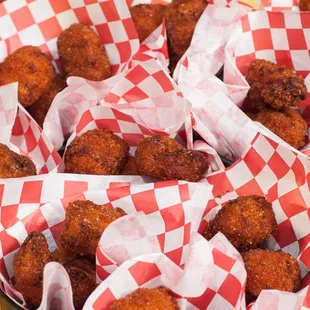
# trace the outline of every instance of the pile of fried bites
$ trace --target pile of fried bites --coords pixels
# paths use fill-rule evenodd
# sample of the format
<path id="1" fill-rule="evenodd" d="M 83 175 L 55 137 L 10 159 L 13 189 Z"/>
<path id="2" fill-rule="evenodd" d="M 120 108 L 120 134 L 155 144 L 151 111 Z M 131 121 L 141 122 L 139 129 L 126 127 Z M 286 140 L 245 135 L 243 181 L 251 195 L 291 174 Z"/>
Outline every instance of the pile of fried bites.
<path id="1" fill-rule="evenodd" d="M 46 264 L 53 261 L 59 262 L 67 270 L 72 286 L 75 309 L 81 309 L 88 297 L 96 287 L 95 256 L 97 246 L 102 233 L 109 224 L 127 214 L 121 209 L 98 205 L 90 201 L 74 201 L 69 204 L 59 242 L 61 246 L 53 252 L 50 251 L 45 236 L 38 232 L 31 232 L 15 255 L 13 264 L 15 287 L 23 296 L 28 304 L 33 307 L 37 307 L 41 304 L 43 285 L 43 269 Z M 108 56 L 97 34 L 88 26 L 80 24 L 73 24 L 59 35 L 57 46 L 63 72 L 57 75 L 48 57 L 37 47 L 27 46 L 18 49 L 0 64 L 0 86 L 18 81 L 18 100 L 41 126 L 55 96 L 66 87 L 66 78 L 72 76 L 82 77 L 94 81 L 101 81 L 110 77 L 112 72 Z M 201 152 L 189 150 L 170 137 L 157 135 L 145 138 L 140 141 L 134 156 L 129 155 L 129 146 L 123 139 L 106 129 L 95 129 L 75 138 L 68 147 L 64 157 L 65 171 L 69 173 L 100 175 L 134 175 L 149 176 L 159 180 L 183 180 L 191 182 L 199 181 L 207 172 L 209 165 L 206 157 Z M 263 249 L 261 245 L 277 228 L 275 216 L 271 204 L 263 196 L 244 196 L 231 201 L 222 207 L 203 233 L 208 240 L 221 231 L 242 255 L 247 273 L 246 293 L 248 302 L 255 300 L 262 290 L 273 289 L 296 292 L 301 282 L 301 271 L 296 260 L 287 253 Z M 256 60 L 251 63 L 246 78 L 251 88 L 243 108 L 252 119 L 261 123 L 296 149 L 300 149 L 305 145 L 307 137 L 307 124 L 297 110 L 298 103 L 306 98 L 307 91 L 303 78 L 287 67 L 278 65 L 265 60 Z M 176 65 L 189 46 L 197 22 L 207 5 L 207 0 L 174 0 L 168 5 L 136 5 L 130 9 L 141 43 L 165 20 L 169 44 L 170 68 L 172 74 Z M 171 292 L 162 286 L 151 289 L 141 288 L 111 304 L 109 310 L 175 310 L 180 308 Z M 0 178 L 13 178 L 36 175 L 35 165 L 28 157 L 19 155 L 10 150 L 7 146 L 0 144 Z M 302 10 L 309 10 L 309 0 L 299 2 Z"/>

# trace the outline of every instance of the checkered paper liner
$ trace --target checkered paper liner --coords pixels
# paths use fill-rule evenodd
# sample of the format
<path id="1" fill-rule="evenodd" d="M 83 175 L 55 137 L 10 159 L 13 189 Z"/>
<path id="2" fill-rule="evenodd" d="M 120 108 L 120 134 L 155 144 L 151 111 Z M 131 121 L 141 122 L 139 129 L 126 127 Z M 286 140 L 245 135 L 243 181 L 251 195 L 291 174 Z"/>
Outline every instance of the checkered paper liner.
<path id="1" fill-rule="evenodd" d="M 300 0 L 258 0 L 259 8 L 263 10 L 269 11 L 273 11 L 277 12 L 282 11 L 299 11 L 299 6 Z"/>
<path id="2" fill-rule="evenodd" d="M 256 0 L 246 0 L 242 1 L 234 0 L 209 0 L 208 3 L 212 5 L 215 5 L 219 7 L 238 8 L 243 7 L 241 8 L 246 8 L 249 10 L 254 10 L 258 8 L 258 1 Z"/>
<path id="3" fill-rule="evenodd" d="M 19 154 L 26 155 L 35 163 L 38 175 L 54 171 L 56 171 L 62 160 L 53 145 L 45 136 L 40 128 L 24 108 L 18 103 L 17 92 L 17 83 L 0 87 L 0 142 Z"/>

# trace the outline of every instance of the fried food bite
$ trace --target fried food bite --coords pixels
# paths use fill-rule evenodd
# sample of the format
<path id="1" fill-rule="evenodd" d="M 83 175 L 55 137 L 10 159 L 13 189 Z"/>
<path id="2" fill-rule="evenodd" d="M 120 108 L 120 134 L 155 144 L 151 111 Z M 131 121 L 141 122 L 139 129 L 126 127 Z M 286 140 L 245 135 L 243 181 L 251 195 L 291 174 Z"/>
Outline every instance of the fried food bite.
<path id="1" fill-rule="evenodd" d="M 74 302 L 74 306 L 77 310 L 81 309 L 89 296 L 95 290 L 96 286 L 96 279 L 95 264 L 91 264 L 86 260 L 80 259 L 65 263 L 64 266 L 69 276 L 72 288 L 73 298 Z"/>
<path id="2" fill-rule="evenodd" d="M 18 94 L 19 102 L 25 107 L 31 106 L 35 102 L 50 88 L 55 77 L 55 73 L 52 65 L 45 54 L 41 52 L 39 48 L 31 46 L 26 46 L 17 50 L 5 59 L 3 63 L 0 64 L 0 86 L 18 81 Z"/>
<path id="3" fill-rule="evenodd" d="M 154 136 L 145 138 L 139 142 L 135 155 L 139 173 L 143 176 L 149 176 L 165 180 L 183 180 L 191 182 L 195 182 L 202 178 L 208 169 L 208 165 L 205 157 L 198 151 L 194 151 L 188 150 L 182 146 L 175 140 L 169 137 L 156 135 Z"/>
<path id="4" fill-rule="evenodd" d="M 297 149 L 300 149 L 305 146 L 307 139 L 308 134 L 307 129 L 307 123 L 305 119 L 299 114 L 297 110 L 292 109 L 288 108 L 278 111 L 273 109 L 266 108 L 254 116 L 252 120 L 259 122 L 278 136 L 293 147 Z"/>
<path id="5" fill-rule="evenodd" d="M 155 30 L 160 26 L 163 21 L 165 10 L 166 5 L 156 4 L 140 4 L 130 8 L 130 12 L 138 34 L 140 42 L 142 42 Z"/>
<path id="6" fill-rule="evenodd" d="M 111 208 L 101 205 L 97 205 L 90 201 L 84 201 L 78 200 L 69 204 L 66 213 L 66 218 L 64 222 L 64 228 L 60 238 L 60 242 L 62 246 L 72 252 L 82 256 L 87 256 L 94 257 L 98 243 L 103 232 L 109 224 L 126 214 L 121 208 Z"/>
<path id="7" fill-rule="evenodd" d="M 165 17 L 167 28 L 168 40 L 171 53 L 176 55 L 179 60 L 183 55 L 190 45 L 195 28 L 198 21 L 203 12 L 207 5 L 207 1 L 203 0 L 173 0 L 171 4 L 166 7 Z"/>
<path id="8" fill-rule="evenodd" d="M 49 89 L 41 96 L 39 100 L 38 100 L 27 109 L 28 111 L 31 115 L 42 128 L 43 126 L 44 120 L 49 109 L 56 95 L 60 92 L 66 87 L 66 83 L 64 79 L 58 74 L 53 81 Z"/>
<path id="9" fill-rule="evenodd" d="M 296 107 L 299 102 L 305 100 L 307 95 L 307 90 L 302 76 L 298 75 L 292 70 L 285 66 L 281 66 L 265 60 L 258 59 L 251 62 L 246 78 L 250 86 L 250 89 L 248 93 L 248 98 L 253 102 L 262 102 L 276 109 L 280 109 L 286 107 Z"/>
<path id="10" fill-rule="evenodd" d="M 36 168 L 33 162 L 26 156 L 20 155 L 12 151 L 5 145 L 0 143 L 0 178 L 17 178 L 29 176 L 36 175 Z"/>
<path id="11" fill-rule="evenodd" d="M 122 175 L 139 175 L 136 159 L 136 158 L 130 155 L 126 164 L 123 170 Z"/>
<path id="12" fill-rule="evenodd" d="M 127 161 L 129 154 L 129 147 L 125 141 L 110 131 L 105 129 L 96 129 L 94 130 L 90 130 L 78 137 L 76 137 L 68 147 L 64 157 L 64 161 L 66 169 L 66 172 L 80 174 L 109 175 L 117 175 L 121 173 Z"/>
<path id="13" fill-rule="evenodd" d="M 50 252 L 48 248 L 47 240 L 43 234 L 35 232 L 31 232 L 13 258 L 13 264 L 15 287 L 23 296 L 26 302 L 35 307 L 39 306 L 41 302 L 43 290 L 43 274 L 44 266 L 51 261 Z"/>
<path id="14" fill-rule="evenodd" d="M 146 288 L 140 288 L 136 290 L 130 294 L 114 302 L 110 305 L 109 310 L 178 310 L 180 309 L 175 298 L 171 296 L 166 288 L 162 287 L 150 289 Z"/>
<path id="15" fill-rule="evenodd" d="M 72 24 L 69 28 L 62 32 L 58 38 L 57 45 L 62 66 L 67 76 L 76 76 L 95 81 L 101 81 L 110 77 L 112 73 L 110 62 L 106 52 L 102 44 L 98 35 L 88 26 L 81 24 Z"/>
<path id="16" fill-rule="evenodd" d="M 300 0 L 299 5 L 300 11 L 310 11 L 310 1 L 308 0 Z"/>
<path id="17" fill-rule="evenodd" d="M 300 285 L 301 279 L 301 271 L 299 266 L 297 260 L 290 255 L 282 251 L 274 251 L 259 249 L 255 249 L 242 254 L 247 274 L 246 290 L 248 299 L 251 300 L 259 295 L 261 291 L 269 289 L 293 292 L 297 291 Z"/>
<path id="18" fill-rule="evenodd" d="M 254 196 L 242 196 L 230 201 L 218 211 L 214 219 L 210 221 L 208 226 L 204 234 L 207 239 L 210 239 L 219 232 L 223 233 L 226 237 L 234 246 L 234 247 L 240 251 L 245 251 L 256 247 L 270 236 L 272 232 L 276 229 L 277 225 L 274 212 L 273 211 L 271 203 L 268 202 L 265 197 L 253 195 Z"/>

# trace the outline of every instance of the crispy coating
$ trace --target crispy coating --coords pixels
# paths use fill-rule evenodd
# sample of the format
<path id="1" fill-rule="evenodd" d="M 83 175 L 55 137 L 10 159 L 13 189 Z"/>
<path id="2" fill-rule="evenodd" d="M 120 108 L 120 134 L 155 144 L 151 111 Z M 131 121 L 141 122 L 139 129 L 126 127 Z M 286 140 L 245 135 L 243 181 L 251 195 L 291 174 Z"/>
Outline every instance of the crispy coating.
<path id="1" fill-rule="evenodd" d="M 130 12 L 138 34 L 140 42 L 143 42 L 152 32 L 158 28 L 163 21 L 165 10 L 166 5 L 156 4 L 140 4 L 130 8 Z"/>
<path id="2" fill-rule="evenodd" d="M 95 255 L 97 246 L 101 236 L 106 227 L 112 222 L 126 214 L 121 208 L 111 208 L 101 205 L 97 205 L 90 201 L 82 201 L 78 200 L 69 204 L 66 213 L 66 218 L 64 222 L 64 228 L 60 238 L 60 242 L 62 246 L 72 252 L 82 256 L 89 256 L 93 257 Z"/>
<path id="3" fill-rule="evenodd" d="M 28 111 L 31 115 L 41 127 L 43 127 L 43 123 L 47 113 L 56 95 L 60 92 L 66 87 L 66 83 L 64 79 L 59 75 L 56 75 L 56 76 L 49 89 L 41 96 L 39 100 L 38 100 L 28 108 Z"/>
<path id="4" fill-rule="evenodd" d="M 62 66 L 67 76 L 76 76 L 95 81 L 101 81 L 110 77 L 112 73 L 109 59 L 98 35 L 88 26 L 81 24 L 72 24 L 69 28 L 62 32 L 58 39 L 57 44 L 59 54 Z"/>
<path id="5" fill-rule="evenodd" d="M 299 5 L 300 11 L 310 11 L 310 1 L 308 0 L 300 0 Z"/>
<path id="6" fill-rule="evenodd" d="M 149 176 L 165 180 L 183 180 L 191 182 L 195 182 L 202 178 L 208 169 L 208 165 L 205 157 L 198 151 L 192 151 L 188 150 L 182 146 L 175 140 L 169 137 L 155 135 L 157 136 L 147 137 L 139 142 L 135 155 L 139 173 L 143 176 Z"/>
<path id="7" fill-rule="evenodd" d="M 36 168 L 33 162 L 26 156 L 20 155 L 12 151 L 5 145 L 0 143 L 0 178 L 17 178 L 29 176 L 36 175 Z"/>
<path id="8" fill-rule="evenodd" d="M 298 290 L 301 280 L 301 271 L 299 266 L 297 260 L 290 255 L 282 251 L 274 251 L 259 249 L 255 249 L 242 254 L 247 274 L 246 292 L 249 300 L 251 300 L 259 295 L 261 291 L 271 289 L 284 291 L 295 292 Z"/>
<path id="9" fill-rule="evenodd" d="M 192 37 L 197 23 L 200 17 L 207 5 L 207 1 L 203 0 L 173 0 L 171 4 L 166 8 L 165 17 L 166 21 L 168 38 L 170 47 L 171 53 L 176 55 L 179 60 L 188 48 L 191 42 Z"/>
<path id="10" fill-rule="evenodd" d="M 19 102 L 25 107 L 30 106 L 40 98 L 50 88 L 55 77 L 55 73 L 52 65 L 45 54 L 41 52 L 39 48 L 31 46 L 26 46 L 17 50 L 11 55 L 6 58 L 3 63 L 0 64 L 0 86 L 18 81 L 18 94 Z"/>
<path id="11" fill-rule="evenodd" d="M 297 110 L 287 108 L 280 111 L 277 111 L 273 109 L 265 109 L 260 112 L 253 117 L 255 121 L 259 122 L 270 130 L 286 142 L 296 149 L 300 149 L 305 146 L 307 139 L 308 134 L 307 131 L 307 122 L 303 118 L 298 112 Z"/>
<path id="12" fill-rule="evenodd" d="M 76 253 L 74 253 L 67 249 L 61 246 L 57 248 L 51 253 L 51 260 L 59 263 L 63 265 L 63 264 L 76 260 L 78 256 Z"/>
<path id="13" fill-rule="evenodd" d="M 85 302 L 90 295 L 96 288 L 96 279 L 95 264 L 91 264 L 86 260 L 80 259 L 65 263 L 64 266 L 70 278 L 72 288 L 74 305 L 77 310 L 82 308 Z"/>
<path id="14" fill-rule="evenodd" d="M 253 102 L 262 102 L 276 109 L 287 107 L 296 107 L 299 102 L 306 99 L 307 94 L 307 90 L 302 76 L 298 75 L 292 70 L 285 66 L 281 66 L 265 60 L 258 59 L 251 62 L 246 78 L 251 88 L 248 93 L 248 98 Z"/>
<path id="15" fill-rule="evenodd" d="M 135 157 L 131 156 L 129 156 L 128 160 L 123 170 L 122 175 L 139 175 L 136 159 Z"/>
<path id="16" fill-rule="evenodd" d="M 43 291 L 43 274 L 44 266 L 51 261 L 50 252 L 48 248 L 47 240 L 43 234 L 35 232 L 31 232 L 13 258 L 13 264 L 15 287 L 23 296 L 26 302 L 36 307 L 40 305 Z"/>
<path id="17" fill-rule="evenodd" d="M 166 288 L 162 287 L 150 289 L 146 288 L 140 288 L 136 290 L 130 294 L 114 302 L 110 305 L 109 310 L 178 310 L 180 309 L 175 298 L 171 296 Z"/>
<path id="18" fill-rule="evenodd" d="M 125 141 L 110 131 L 105 129 L 96 129 L 94 130 L 90 130 L 78 137 L 77 136 L 68 147 L 64 157 L 64 161 L 66 168 L 66 172 L 80 174 L 109 175 L 117 175 L 121 173 L 127 161 L 129 154 L 129 147 Z"/>
<path id="19" fill-rule="evenodd" d="M 213 220 L 211 220 L 204 234 L 207 239 L 211 239 L 217 232 L 222 232 L 233 245 L 240 251 L 245 251 L 256 247 L 270 236 L 272 232 L 276 229 L 277 225 L 274 212 L 273 213 L 272 205 L 263 197 L 252 195 L 254 196 L 242 196 L 230 201 L 220 209 Z"/>

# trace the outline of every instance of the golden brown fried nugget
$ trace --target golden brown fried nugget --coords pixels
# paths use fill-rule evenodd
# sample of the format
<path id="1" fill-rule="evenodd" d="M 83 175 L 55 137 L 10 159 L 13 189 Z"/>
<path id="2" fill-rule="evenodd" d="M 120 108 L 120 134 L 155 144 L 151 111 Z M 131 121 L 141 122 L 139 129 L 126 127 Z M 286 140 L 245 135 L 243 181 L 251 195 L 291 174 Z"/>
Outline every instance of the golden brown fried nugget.
<path id="1" fill-rule="evenodd" d="M 66 87 L 66 83 L 64 79 L 59 75 L 56 75 L 56 76 L 49 89 L 42 95 L 40 99 L 33 104 L 28 108 L 28 111 L 38 124 L 42 127 L 43 127 L 44 120 L 49 109 L 56 95 L 60 92 Z"/>
<path id="2" fill-rule="evenodd" d="M 43 287 L 43 274 L 44 266 L 51 261 L 50 252 L 48 248 L 47 240 L 43 234 L 35 232 L 31 232 L 13 258 L 13 264 L 15 287 L 23 296 L 26 302 L 36 307 L 40 305 L 42 297 Z"/>
<path id="3" fill-rule="evenodd" d="M 69 205 L 66 212 L 66 218 L 64 224 L 64 228 L 61 235 L 60 240 L 62 246 L 72 252 L 82 256 L 94 256 L 101 236 L 106 227 L 112 222 L 126 214 L 121 208 L 111 208 L 101 205 L 97 205 L 90 201 L 82 201 L 78 200 L 71 203 Z"/>
<path id="4" fill-rule="evenodd" d="M 180 309 L 175 298 L 170 295 L 167 289 L 163 287 L 159 287 L 151 289 L 145 288 L 140 288 L 136 290 L 132 293 L 114 302 L 110 305 L 109 310 L 178 310 Z"/>
<path id="5" fill-rule="evenodd" d="M 129 156 L 128 160 L 123 170 L 122 175 L 139 175 L 137 164 L 135 157 L 131 156 Z"/>
<path id="6" fill-rule="evenodd" d="M 139 173 L 143 176 L 149 176 L 165 180 L 183 180 L 191 182 L 195 182 L 202 178 L 208 169 L 208 165 L 205 157 L 198 151 L 192 151 L 188 150 L 182 146 L 175 140 L 169 137 L 156 135 L 151 137 L 145 138 L 139 142 L 135 155 Z"/>
<path id="7" fill-rule="evenodd" d="M 299 5 L 300 11 L 310 11 L 310 1 L 308 0 L 300 0 Z"/>
<path id="8" fill-rule="evenodd" d="M 4 144 L 0 144 L 0 178 L 17 178 L 29 176 L 36 175 L 36 168 L 33 162 L 26 156 L 20 155 L 12 151 Z"/>
<path id="9" fill-rule="evenodd" d="M 254 120 L 260 123 L 293 147 L 297 149 L 300 149 L 305 146 L 307 139 L 308 134 L 307 129 L 307 123 L 298 112 L 297 110 L 288 108 L 278 111 L 271 109 L 265 109 L 257 114 L 254 118 Z"/>
<path id="10" fill-rule="evenodd" d="M 3 63 L 0 64 L 0 86 L 18 81 L 18 94 L 19 102 L 25 107 L 30 106 L 40 98 L 50 88 L 55 77 L 55 73 L 51 63 L 45 54 L 41 52 L 39 48 L 31 46 L 26 46 L 17 50 L 11 55 L 6 58 Z"/>
<path id="11" fill-rule="evenodd" d="M 253 102 L 262 102 L 274 108 L 278 109 L 286 107 L 296 107 L 299 102 L 306 99 L 307 94 L 307 90 L 302 76 L 298 75 L 292 70 L 285 66 L 281 66 L 265 60 L 258 59 L 251 62 L 246 78 L 251 88 L 248 93 L 248 98 Z"/>
<path id="12" fill-rule="evenodd" d="M 64 161 L 66 168 L 66 172 L 80 174 L 109 175 L 116 175 L 121 173 L 127 161 L 129 154 L 129 147 L 125 141 L 110 131 L 105 129 L 96 129 L 94 130 L 90 130 L 78 137 L 77 136 L 68 147 L 64 157 Z"/>
<path id="13" fill-rule="evenodd" d="M 109 59 L 98 35 L 88 26 L 81 24 L 72 24 L 69 28 L 62 32 L 58 39 L 57 44 L 59 54 L 62 66 L 67 76 L 76 76 L 95 81 L 101 81 L 110 77 L 112 73 Z"/>
<path id="14" fill-rule="evenodd" d="M 65 268 L 69 276 L 72 288 L 74 305 L 77 310 L 82 308 L 85 302 L 90 295 L 96 288 L 96 279 L 95 264 L 90 264 L 87 260 L 79 259 L 77 260 L 71 261 L 64 264 L 64 268 Z"/>
<path id="15" fill-rule="evenodd" d="M 193 34 L 197 23 L 200 17 L 207 5 L 207 1 L 203 0 L 173 0 L 171 4 L 167 6 L 165 16 L 166 21 L 169 44 L 172 54 L 176 55 L 179 60 L 183 55 L 190 45 Z"/>
<path id="16" fill-rule="evenodd" d="M 140 42 L 142 42 L 155 30 L 160 26 L 163 21 L 164 14 L 166 6 L 159 4 L 140 4 L 130 8 L 130 12 L 138 34 Z"/>
<path id="17" fill-rule="evenodd" d="M 262 290 L 266 290 L 271 289 L 284 291 L 295 292 L 298 290 L 301 280 L 301 271 L 299 266 L 297 260 L 290 255 L 282 251 L 274 251 L 259 249 L 255 249 L 242 254 L 247 274 L 246 291 L 250 300 L 258 296 Z"/>
<path id="18" fill-rule="evenodd" d="M 63 264 L 76 260 L 78 255 L 65 248 L 61 246 L 60 247 L 56 249 L 51 253 L 51 260 L 59 263 L 63 265 Z"/>
<path id="19" fill-rule="evenodd" d="M 206 239 L 210 239 L 219 232 L 223 233 L 227 238 L 239 251 L 243 251 L 254 248 L 256 247 L 270 236 L 272 232 L 276 229 L 277 225 L 274 212 L 273 213 L 272 205 L 263 197 L 252 195 L 254 196 L 244 196 L 230 201 L 220 209 L 213 220 L 211 220 L 205 232 Z"/>

